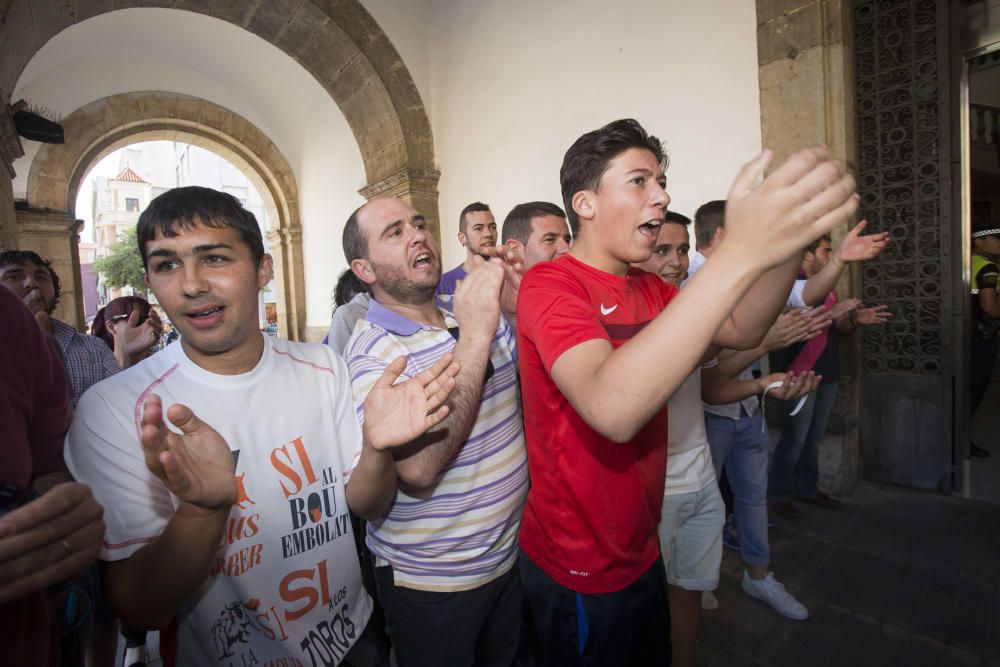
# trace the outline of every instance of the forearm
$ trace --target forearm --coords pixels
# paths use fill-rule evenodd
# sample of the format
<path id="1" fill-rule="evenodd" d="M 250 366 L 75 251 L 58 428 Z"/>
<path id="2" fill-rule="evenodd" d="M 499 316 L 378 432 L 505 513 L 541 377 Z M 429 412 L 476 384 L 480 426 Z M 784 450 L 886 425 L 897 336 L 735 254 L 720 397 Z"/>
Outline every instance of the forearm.
<path id="1" fill-rule="evenodd" d="M 856 324 L 854 320 L 855 314 L 854 316 L 855 311 L 853 310 L 835 319 L 835 325 L 836 331 L 841 334 L 849 334 L 853 332 L 856 327 Z"/>
<path id="2" fill-rule="evenodd" d="M 719 355 L 717 364 L 712 370 L 717 371 L 721 377 L 730 379 L 734 378 L 768 352 L 762 345 L 749 350 L 727 350 Z"/>
<path id="3" fill-rule="evenodd" d="M 113 353 L 117 364 L 123 369 L 127 368 L 130 364 L 129 356 L 126 352 L 125 347 L 120 339 L 117 335 L 115 338 L 115 343 Z"/>
<path id="4" fill-rule="evenodd" d="M 377 520 L 385 513 L 395 496 L 397 489 L 397 473 L 394 460 L 391 452 L 374 450 L 365 437 L 361 457 L 358 464 L 352 472 L 345 491 L 348 505 L 353 513 L 369 521 Z"/>
<path id="5" fill-rule="evenodd" d="M 981 309 L 988 315 L 994 318 L 1000 319 L 1000 299 L 998 299 L 998 290 L 993 288 L 980 289 L 978 296 Z"/>
<path id="6" fill-rule="evenodd" d="M 662 313 L 628 342 L 613 351 L 606 339 L 584 342 L 578 355 L 573 348 L 557 360 L 552 368 L 553 378 L 576 410 L 589 425 L 607 438 L 617 442 L 627 442 L 656 414 L 698 364 L 723 322 L 759 274 L 735 250 L 727 253 L 724 245 L 715 252 L 723 255 L 718 262 L 708 262 L 691 280 Z M 592 367 L 574 372 L 573 367 L 583 367 L 593 355 L 601 355 Z M 651 358 L 665 363 L 650 363 Z"/>
<path id="7" fill-rule="evenodd" d="M 104 591 L 110 604 L 128 628 L 154 630 L 165 627 L 181 605 L 205 583 L 218 550 L 229 513 L 229 508 L 212 511 L 206 510 L 182 503 L 159 538 L 125 560 L 105 564 Z"/>
<path id="8" fill-rule="evenodd" d="M 752 349 L 761 343 L 770 328 L 784 308 L 801 264 L 801 257 L 797 255 L 784 263 L 763 273 L 751 286 L 733 309 L 730 318 L 724 322 L 715 339 L 716 343 L 724 347 L 741 350 Z"/>
<path id="9" fill-rule="evenodd" d="M 702 400 L 706 403 L 716 405 L 723 405 L 743 400 L 760 392 L 760 383 L 757 379 L 743 380 L 738 380 L 726 375 L 718 366 L 702 370 Z"/>
<path id="10" fill-rule="evenodd" d="M 819 305 L 835 287 L 845 267 L 842 261 L 835 255 L 820 271 L 806 281 L 803 292 L 803 299 L 808 306 Z"/>
<path id="11" fill-rule="evenodd" d="M 491 338 L 461 337 L 454 350 L 454 360 L 460 364 L 460 370 L 456 377 L 456 385 L 446 403 L 449 407 L 449 414 L 439 425 L 411 443 L 395 450 L 396 470 L 400 480 L 405 484 L 416 489 L 426 488 L 434 483 L 441 471 L 457 450 L 467 439 L 477 417 L 482 396 L 483 382 L 489 357 Z"/>

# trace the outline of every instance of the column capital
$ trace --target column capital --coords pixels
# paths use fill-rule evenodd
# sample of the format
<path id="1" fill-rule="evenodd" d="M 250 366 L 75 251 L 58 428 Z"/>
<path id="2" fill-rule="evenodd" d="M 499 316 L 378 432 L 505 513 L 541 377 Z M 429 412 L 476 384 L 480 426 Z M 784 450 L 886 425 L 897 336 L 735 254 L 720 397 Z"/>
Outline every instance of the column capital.
<path id="1" fill-rule="evenodd" d="M 403 197 L 411 193 L 429 194 L 434 196 L 438 194 L 437 186 L 441 173 L 437 170 L 423 170 L 404 168 L 379 180 L 364 186 L 358 192 L 368 200 L 381 196 Z"/>

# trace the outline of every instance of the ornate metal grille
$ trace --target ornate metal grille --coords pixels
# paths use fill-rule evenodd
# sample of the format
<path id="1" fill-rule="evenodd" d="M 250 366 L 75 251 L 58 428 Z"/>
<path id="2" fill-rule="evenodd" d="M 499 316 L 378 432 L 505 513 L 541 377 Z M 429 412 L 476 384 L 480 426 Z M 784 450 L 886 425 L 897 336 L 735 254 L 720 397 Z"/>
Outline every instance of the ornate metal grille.
<path id="1" fill-rule="evenodd" d="M 947 337 L 951 266 L 950 249 L 950 185 L 947 119 L 947 53 L 938 30 L 947 22 L 946 3 L 933 0 L 856 0 L 854 4 L 857 114 L 858 166 L 862 214 L 874 229 L 891 231 L 893 242 L 878 260 L 864 264 L 860 291 L 866 304 L 889 303 L 895 317 L 888 327 L 865 327 L 862 349 L 862 365 L 866 373 L 946 375 L 950 349 Z"/>

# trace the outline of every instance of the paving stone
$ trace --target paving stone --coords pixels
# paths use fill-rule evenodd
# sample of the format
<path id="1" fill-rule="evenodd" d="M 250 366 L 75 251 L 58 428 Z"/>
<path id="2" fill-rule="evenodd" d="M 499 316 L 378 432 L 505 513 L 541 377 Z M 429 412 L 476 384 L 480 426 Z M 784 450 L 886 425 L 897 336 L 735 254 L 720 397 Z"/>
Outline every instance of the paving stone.
<path id="1" fill-rule="evenodd" d="M 919 635 L 914 635 L 911 639 L 904 661 L 906 667 L 936 667 L 943 664 L 945 654 L 947 649 L 944 643 L 934 639 Z"/>
<path id="2" fill-rule="evenodd" d="M 957 604 L 953 618 L 953 625 L 950 637 L 953 644 L 981 653 L 986 651 L 989 634 L 989 626 L 994 586 L 977 579 L 971 579 L 967 577 L 961 581 Z"/>
<path id="3" fill-rule="evenodd" d="M 805 588 L 807 592 L 824 600 L 829 599 L 837 590 L 840 580 L 851 566 L 856 552 L 850 548 L 837 544 L 831 549 L 820 568 Z"/>
<path id="4" fill-rule="evenodd" d="M 862 612 L 878 618 L 887 618 L 894 598 L 905 570 L 901 570 L 898 562 L 883 556 L 875 555 L 869 555 L 866 562 L 870 577 L 868 586 L 857 605 L 857 609 Z"/>
<path id="5" fill-rule="evenodd" d="M 928 581 L 929 570 L 921 566 L 913 564 L 901 564 L 904 569 L 899 585 L 885 614 L 884 619 L 903 626 L 908 626 L 923 597 Z"/>
<path id="6" fill-rule="evenodd" d="M 950 646 L 947 653 L 943 664 L 949 667 L 975 667 L 983 664 L 983 655 L 954 646 Z"/>
<path id="7" fill-rule="evenodd" d="M 928 575 L 927 589 L 919 607 L 912 620 L 911 629 L 916 633 L 945 641 L 950 638 L 955 610 L 960 579 L 951 573 L 940 570 L 931 570 Z"/>

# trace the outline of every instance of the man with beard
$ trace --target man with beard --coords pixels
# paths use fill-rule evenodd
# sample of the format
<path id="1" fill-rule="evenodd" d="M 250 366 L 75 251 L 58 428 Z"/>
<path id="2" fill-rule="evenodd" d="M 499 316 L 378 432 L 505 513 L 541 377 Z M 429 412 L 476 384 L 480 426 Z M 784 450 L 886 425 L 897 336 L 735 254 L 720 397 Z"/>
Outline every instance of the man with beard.
<path id="1" fill-rule="evenodd" d="M 421 215 L 402 199 L 375 199 L 351 214 L 344 231 L 345 257 L 372 295 L 369 312 L 357 326 L 345 350 L 360 421 L 365 422 L 364 399 L 389 362 L 399 356 L 408 358 L 405 374 L 418 373 L 451 351 L 460 368 L 449 404 L 450 414 L 440 425 L 395 452 L 395 499 L 387 511 L 364 516 L 369 520 L 367 541 L 375 557 L 377 586 L 399 665 L 512 664 L 517 648 L 522 616 L 522 597 L 516 563 L 521 512 L 528 486 L 525 446 L 519 404 L 515 346 L 510 327 L 500 315 L 500 298 L 507 267 L 471 254 L 466 277 L 457 286 L 451 311 L 441 308 L 434 297 L 440 276 L 440 252 Z"/>
<path id="2" fill-rule="evenodd" d="M 87 388 L 121 370 L 113 354 L 99 338 L 77 332 L 73 327 L 51 316 L 60 297 L 61 283 L 51 264 L 32 251 L 12 250 L 0 254 L 0 283 L 21 299 L 55 341 L 62 355 L 70 382 L 70 407 L 75 408 L 79 399 Z"/>
<path id="3" fill-rule="evenodd" d="M 496 247 L 497 229 L 495 218 L 488 205 L 480 202 L 474 202 L 463 209 L 460 216 L 458 239 L 461 245 L 466 248 L 466 257 L 462 264 L 441 275 L 437 291 L 438 295 L 454 295 L 458 280 L 463 280 L 472 268 L 475 257 L 488 258 Z"/>

